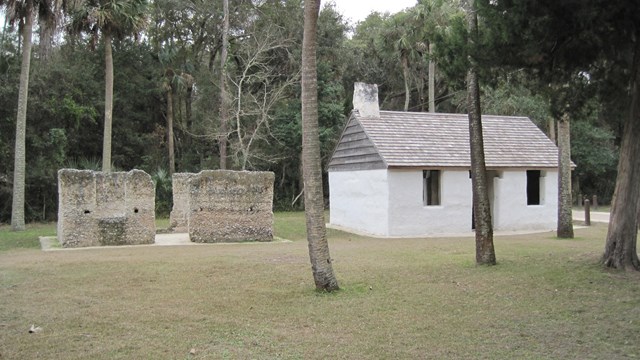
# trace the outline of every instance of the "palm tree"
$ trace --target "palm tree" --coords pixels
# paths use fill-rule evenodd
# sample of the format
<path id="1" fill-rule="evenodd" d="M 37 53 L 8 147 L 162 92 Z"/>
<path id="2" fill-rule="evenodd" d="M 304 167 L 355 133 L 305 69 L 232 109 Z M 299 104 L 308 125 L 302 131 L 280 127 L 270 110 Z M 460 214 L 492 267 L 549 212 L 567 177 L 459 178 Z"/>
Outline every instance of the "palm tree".
<path id="1" fill-rule="evenodd" d="M 166 137 L 168 156 L 169 168 L 169 175 L 172 176 L 175 172 L 175 158 L 174 135 L 174 93 L 176 89 L 176 85 L 180 83 L 180 77 L 174 70 L 171 65 L 171 64 L 175 59 L 177 52 L 176 48 L 169 46 L 162 49 L 158 54 L 158 58 L 164 69 L 164 74 L 161 80 L 160 85 L 161 89 L 166 95 Z"/>
<path id="2" fill-rule="evenodd" d="M 422 25 L 422 35 L 427 44 L 428 58 L 428 92 L 429 112 L 435 112 L 435 80 L 436 64 L 434 47 L 435 49 L 434 39 L 438 31 L 449 26 L 451 19 L 454 18 L 459 6 L 458 1 L 448 0 L 419 0 L 415 8 L 415 21 Z"/>
<path id="3" fill-rule="evenodd" d="M 173 98 L 174 88 L 173 84 L 176 76 L 171 68 L 167 68 L 165 71 L 165 75 L 162 84 L 163 90 L 166 94 L 166 103 L 167 101 L 166 113 L 167 146 L 168 151 L 169 171 L 169 175 L 172 176 L 175 172 L 175 159 L 174 136 L 173 125 L 174 121 Z"/>
<path id="4" fill-rule="evenodd" d="M 403 110 L 408 112 L 411 98 L 411 66 L 416 57 L 420 56 L 417 49 L 420 45 L 416 38 L 416 34 L 413 27 L 409 22 L 411 20 L 409 14 L 405 12 L 400 12 L 393 16 L 384 36 L 383 41 L 388 51 L 397 55 L 401 66 L 404 85 L 404 92 L 405 96 Z"/>
<path id="5" fill-rule="evenodd" d="M 145 24 L 147 0 L 87 0 L 70 8 L 72 21 L 70 30 L 75 33 L 83 32 L 92 35 L 95 43 L 99 35 L 103 36 L 105 61 L 105 111 L 103 143 L 102 171 L 111 172 L 111 141 L 114 73 L 113 68 L 112 43 L 113 38 L 122 38 L 139 32 Z"/>
<path id="6" fill-rule="evenodd" d="M 309 252 L 316 289 L 327 291 L 339 290 L 338 284 L 333 272 L 327 239 L 324 217 L 324 204 L 320 155 L 318 116 L 316 51 L 317 25 L 320 4 L 320 0 L 306 0 L 304 6 L 304 26 L 302 56 L 302 134 L 303 145 L 302 158 L 305 205 L 305 211 Z"/>
<path id="7" fill-rule="evenodd" d="M 25 205 L 26 149 L 26 120 L 32 41 L 32 34 L 34 17 L 36 10 L 42 20 L 55 16 L 51 8 L 51 3 L 44 0 L 0 0 L 0 7 L 7 10 L 5 14 L 9 19 L 10 24 L 19 21 L 22 34 L 22 52 L 21 69 L 19 89 L 14 160 L 14 173 L 11 226 L 13 231 L 21 231 L 25 229 L 24 209 Z"/>
<path id="8" fill-rule="evenodd" d="M 228 75 L 226 62 L 228 57 L 229 39 L 229 4 L 228 0 L 223 0 L 223 26 L 221 50 L 220 69 L 220 124 L 218 137 L 220 158 L 220 169 L 225 170 L 227 167 L 227 151 L 228 129 L 230 101 L 226 86 L 227 78 Z"/>

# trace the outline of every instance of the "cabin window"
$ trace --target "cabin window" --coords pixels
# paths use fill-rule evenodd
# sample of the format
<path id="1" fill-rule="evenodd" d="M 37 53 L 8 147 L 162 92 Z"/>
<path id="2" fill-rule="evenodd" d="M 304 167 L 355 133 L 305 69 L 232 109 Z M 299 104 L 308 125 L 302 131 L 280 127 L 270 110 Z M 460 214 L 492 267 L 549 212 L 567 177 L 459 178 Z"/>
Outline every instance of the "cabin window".
<path id="1" fill-rule="evenodd" d="M 527 180 L 527 205 L 541 205 L 543 202 L 543 188 L 544 182 L 542 178 L 545 176 L 544 172 L 539 170 L 526 170 Z"/>
<path id="2" fill-rule="evenodd" d="M 440 205 L 440 182 L 441 170 L 423 170 L 423 204 L 426 206 L 431 206 Z"/>

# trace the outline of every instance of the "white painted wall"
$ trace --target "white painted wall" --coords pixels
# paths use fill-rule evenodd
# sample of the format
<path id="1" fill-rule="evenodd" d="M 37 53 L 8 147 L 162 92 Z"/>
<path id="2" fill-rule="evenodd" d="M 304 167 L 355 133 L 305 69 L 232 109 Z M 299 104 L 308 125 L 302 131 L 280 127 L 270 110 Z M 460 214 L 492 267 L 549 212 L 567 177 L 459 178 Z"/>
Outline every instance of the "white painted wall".
<path id="1" fill-rule="evenodd" d="M 342 171 L 329 171 L 330 217 L 330 224 L 352 230 L 356 232 L 381 236 L 389 236 L 388 219 L 388 211 L 389 187 L 386 169 L 378 170 Z"/>
<path id="2" fill-rule="evenodd" d="M 495 199 L 493 211 L 494 215 L 494 230 L 554 230 L 557 226 L 557 170 L 544 170 L 545 176 L 540 178 L 541 188 L 541 205 L 527 205 L 526 185 L 527 187 L 526 170 L 517 170 L 506 170 L 501 172 L 502 176 L 494 179 L 494 187 Z"/>
<path id="3" fill-rule="evenodd" d="M 471 231 L 472 211 L 471 212 L 472 202 L 471 182 L 468 170 L 442 170 L 440 182 L 441 190 L 441 205 L 435 206 L 424 206 L 423 201 L 423 179 L 422 170 L 394 170 L 389 170 L 389 236 L 415 236 L 441 234 L 467 233 Z"/>
<path id="4" fill-rule="evenodd" d="M 423 179 L 422 170 L 384 170 L 336 171 L 329 173 L 330 198 L 330 224 L 356 232 L 382 236 L 398 237 L 448 234 L 470 233 L 472 228 L 472 198 L 471 181 L 468 170 L 442 170 L 441 175 L 441 206 L 423 206 Z M 499 170 L 500 177 L 493 178 L 492 217 L 495 230 L 555 230 L 557 222 L 557 170 L 547 170 L 541 180 L 541 205 L 527 205 L 526 184 L 526 169 L 521 169 Z"/>

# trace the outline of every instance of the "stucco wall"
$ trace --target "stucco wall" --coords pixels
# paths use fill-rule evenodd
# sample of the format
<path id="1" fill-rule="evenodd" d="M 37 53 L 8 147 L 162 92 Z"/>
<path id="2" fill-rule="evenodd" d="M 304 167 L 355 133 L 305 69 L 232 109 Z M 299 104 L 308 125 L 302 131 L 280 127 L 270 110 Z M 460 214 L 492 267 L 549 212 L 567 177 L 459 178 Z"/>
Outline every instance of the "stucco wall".
<path id="1" fill-rule="evenodd" d="M 423 201 L 423 179 L 422 170 L 407 170 L 391 169 L 387 170 L 353 171 L 338 171 L 329 173 L 331 212 L 330 224 L 363 233 L 394 237 L 471 233 L 472 229 L 472 197 L 471 180 L 467 169 L 441 171 L 440 187 L 441 204 L 436 206 L 424 206 Z M 494 230 L 552 230 L 556 228 L 557 214 L 557 171 L 553 170 L 544 171 L 545 176 L 541 178 L 541 205 L 527 205 L 527 186 L 526 169 L 508 169 L 494 172 L 498 176 L 489 178 Z"/>
<path id="2" fill-rule="evenodd" d="M 527 180 L 525 170 L 506 170 L 501 172 L 500 178 L 494 178 L 495 203 L 494 208 L 494 229 L 499 230 L 554 230 L 557 226 L 557 170 L 544 170 L 545 176 L 540 178 L 541 188 L 541 205 L 527 205 L 527 196 L 526 192 Z"/>
<path id="3" fill-rule="evenodd" d="M 471 182 L 468 170 L 446 170 L 441 172 L 440 186 L 441 192 L 441 204 L 434 206 L 424 206 L 423 201 L 423 177 L 422 170 L 389 170 L 389 232 L 389 236 L 413 236 L 443 234 L 453 234 L 470 232 L 472 216 L 471 209 L 472 199 Z"/>
<path id="4" fill-rule="evenodd" d="M 388 202 L 389 196 L 387 174 L 386 168 L 379 170 L 343 171 L 329 171 L 330 213 L 330 224 L 362 233 L 384 236 L 388 236 Z"/>

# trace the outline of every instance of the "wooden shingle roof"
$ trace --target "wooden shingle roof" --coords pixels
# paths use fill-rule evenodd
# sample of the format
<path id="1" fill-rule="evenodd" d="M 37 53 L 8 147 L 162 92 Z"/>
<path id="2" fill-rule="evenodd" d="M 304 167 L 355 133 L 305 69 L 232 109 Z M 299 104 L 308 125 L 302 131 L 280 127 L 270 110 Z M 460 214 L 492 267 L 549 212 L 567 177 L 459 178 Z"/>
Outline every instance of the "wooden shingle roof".
<path id="1" fill-rule="evenodd" d="M 396 167 L 470 167 L 469 130 L 469 123 L 467 114 L 424 113 L 389 111 L 380 111 L 380 117 L 361 117 L 356 110 L 352 114 L 329 164 L 329 170 L 348 170 Z M 488 168 L 557 168 L 558 152 L 556 145 L 528 118 L 523 117 L 482 115 L 486 164 Z"/>

